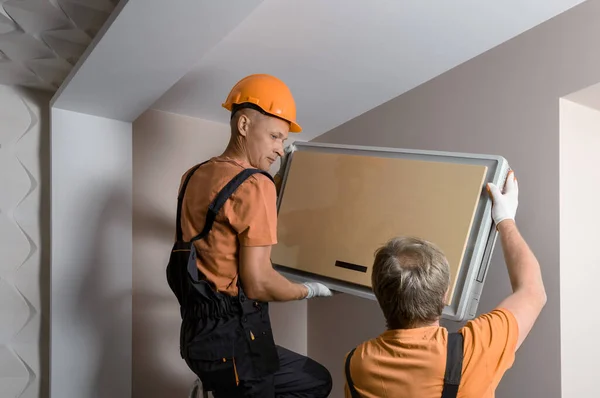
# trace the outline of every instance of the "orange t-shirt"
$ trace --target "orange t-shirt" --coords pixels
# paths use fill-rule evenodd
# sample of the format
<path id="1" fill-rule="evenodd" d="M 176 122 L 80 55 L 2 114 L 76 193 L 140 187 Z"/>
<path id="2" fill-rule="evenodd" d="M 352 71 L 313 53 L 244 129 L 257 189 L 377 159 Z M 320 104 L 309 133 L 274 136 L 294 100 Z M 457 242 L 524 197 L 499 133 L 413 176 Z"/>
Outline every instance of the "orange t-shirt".
<path id="1" fill-rule="evenodd" d="M 206 238 L 195 242 L 197 254 L 197 267 L 217 291 L 234 296 L 237 294 L 239 246 L 264 246 L 277 244 L 277 228 L 276 189 L 272 181 L 262 174 L 254 174 L 241 184 L 221 209 L 215 220 L 211 231 Z M 208 207 L 218 193 L 233 177 L 246 168 L 251 168 L 250 164 L 245 164 L 225 157 L 215 157 L 197 169 L 190 179 L 187 187 L 182 206 L 181 222 L 184 241 L 188 241 L 203 230 Z M 182 184 L 189 171 L 182 176 Z"/>
<path id="2" fill-rule="evenodd" d="M 363 343 L 358 346 L 351 359 L 350 370 L 353 383 L 362 398 L 440 398 L 442 394 L 446 361 L 448 330 L 442 327 L 433 326 L 413 329 L 391 330 L 385 332 L 377 338 Z M 458 392 L 458 398 L 493 398 L 497 387 L 504 373 L 513 364 L 518 336 L 518 324 L 512 313 L 504 309 L 497 309 L 489 313 L 483 314 L 467 323 L 460 331 L 464 337 L 462 377 Z M 350 398 L 350 392 L 346 383 L 345 388 L 345 396 Z"/>

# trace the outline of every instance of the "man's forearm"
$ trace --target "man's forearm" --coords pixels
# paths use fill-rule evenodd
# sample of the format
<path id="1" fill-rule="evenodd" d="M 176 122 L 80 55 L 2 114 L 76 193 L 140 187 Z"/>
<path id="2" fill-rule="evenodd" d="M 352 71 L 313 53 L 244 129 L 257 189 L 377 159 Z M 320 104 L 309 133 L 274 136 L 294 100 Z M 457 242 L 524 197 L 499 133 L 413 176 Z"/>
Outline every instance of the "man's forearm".
<path id="1" fill-rule="evenodd" d="M 289 301 L 302 299 L 307 296 L 308 290 L 304 285 L 293 283 L 286 278 L 274 269 L 270 260 L 271 246 L 251 247 L 242 246 L 240 257 L 240 276 L 242 283 L 244 289 L 249 298 L 262 301 Z"/>
<path id="2" fill-rule="evenodd" d="M 260 284 L 253 292 L 253 299 L 270 302 L 272 301 L 281 302 L 297 300 L 300 300 L 306 297 L 308 293 L 307 287 L 301 284 L 294 283 L 290 281 L 274 269 L 271 267 L 267 275 L 265 275 Z"/>
<path id="3" fill-rule="evenodd" d="M 518 337 L 515 349 L 519 348 L 532 328 L 547 300 L 540 269 L 539 263 L 518 230 L 513 220 L 505 220 L 498 224 L 506 264 L 512 287 L 513 293 L 504 299 L 498 306 L 511 312 L 517 321 L 518 327 Z"/>
<path id="4" fill-rule="evenodd" d="M 514 221 L 510 220 L 505 220 L 498 225 L 503 251 L 513 291 L 526 290 L 545 296 L 545 291 L 541 274 L 540 266 L 535 256 L 521 235 Z"/>
<path id="5" fill-rule="evenodd" d="M 499 233 L 505 260 L 513 292 L 498 304 L 497 308 L 504 310 L 511 314 L 516 323 L 518 334 L 516 341 L 515 350 L 518 350 L 532 329 L 547 300 L 540 268 L 538 261 L 520 233 L 514 220 L 518 203 L 518 185 L 514 173 L 510 170 L 504 189 L 504 194 L 495 184 L 488 184 L 488 189 L 493 200 L 492 217 Z"/>

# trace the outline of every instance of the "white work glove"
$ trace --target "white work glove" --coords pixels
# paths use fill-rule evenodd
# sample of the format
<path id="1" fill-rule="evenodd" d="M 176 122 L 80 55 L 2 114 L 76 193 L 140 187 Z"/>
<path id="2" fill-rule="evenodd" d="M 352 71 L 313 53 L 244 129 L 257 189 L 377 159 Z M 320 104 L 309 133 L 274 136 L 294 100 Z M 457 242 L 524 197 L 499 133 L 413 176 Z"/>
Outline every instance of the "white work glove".
<path id="1" fill-rule="evenodd" d="M 492 183 L 488 183 L 488 191 L 493 201 L 492 210 L 492 217 L 496 225 L 505 220 L 515 220 L 516 213 L 518 205 L 518 184 L 514 172 L 510 170 L 505 184 L 504 193 L 502 193 L 498 187 Z"/>
<path id="2" fill-rule="evenodd" d="M 308 291 L 308 295 L 304 298 L 309 299 L 315 297 L 327 297 L 332 296 L 332 293 L 329 288 L 322 284 L 317 282 L 308 282 L 303 284 L 306 286 Z"/>

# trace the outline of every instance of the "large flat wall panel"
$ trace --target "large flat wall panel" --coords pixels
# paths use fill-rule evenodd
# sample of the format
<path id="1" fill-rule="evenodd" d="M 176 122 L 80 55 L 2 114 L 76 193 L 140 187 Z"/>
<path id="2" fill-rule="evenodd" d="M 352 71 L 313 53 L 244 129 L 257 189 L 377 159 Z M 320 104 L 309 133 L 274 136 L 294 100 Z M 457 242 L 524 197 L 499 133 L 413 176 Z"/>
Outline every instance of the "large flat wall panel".
<path id="1" fill-rule="evenodd" d="M 51 216 L 52 244 L 51 278 L 51 398 L 111 397 L 122 398 L 131 396 L 132 238 L 132 124 L 53 108 L 51 112 L 52 204 Z"/>
<path id="2" fill-rule="evenodd" d="M 381 245 L 394 235 L 416 236 L 436 243 L 445 252 L 450 265 L 452 278 L 448 300 L 452 299 L 459 268 L 462 264 L 476 209 L 483 191 L 483 185 L 487 170 L 485 166 L 405 159 L 359 154 L 304 152 L 294 152 L 279 210 L 279 244 L 273 248 L 272 257 L 274 263 L 371 288 L 371 270 L 374 248 Z"/>
<path id="3" fill-rule="evenodd" d="M 49 266 L 49 126 L 48 104 L 50 99 L 49 94 L 0 85 L 0 398 L 29 398 L 46 397 L 48 393 L 48 354 Z"/>
<path id="4" fill-rule="evenodd" d="M 485 187 L 485 183 L 504 184 L 510 165 L 502 156 L 492 155 L 305 142 L 296 142 L 288 159 L 278 203 L 278 244 L 273 249 L 271 257 L 274 265 L 287 276 L 299 281 L 319 281 L 337 291 L 375 300 L 371 285 L 372 264 L 375 250 L 394 236 L 413 236 L 434 242 L 446 256 L 450 269 L 450 288 L 442 318 L 447 320 L 461 321 L 475 317 L 497 236 L 491 215 L 492 203 Z"/>
<path id="5" fill-rule="evenodd" d="M 596 163 L 600 145 L 600 111 L 577 104 L 567 100 L 560 100 L 560 259 L 565 271 L 561 272 L 560 291 L 561 324 L 562 390 L 562 397 L 591 397 L 597 389 L 596 378 L 597 359 L 600 355 L 600 346 L 592 344 L 581 338 L 581 330 L 599 330 L 600 320 L 595 316 L 597 297 L 597 282 L 600 278 L 600 252 L 596 249 L 600 240 L 600 214 L 597 210 L 600 194 L 600 168 Z"/>
<path id="6" fill-rule="evenodd" d="M 175 227 L 177 192 L 182 175 L 190 166 L 222 153 L 229 140 L 229 125 L 158 111 L 148 110 L 133 123 L 133 259 L 133 398 L 185 397 L 195 377 L 179 355 L 179 330 L 181 319 L 177 301 L 167 284 L 165 270 L 175 235 Z M 290 303 L 273 303 L 270 307 L 272 323 L 276 342 L 285 347 L 306 354 L 307 330 L 307 308 L 306 301 Z"/>

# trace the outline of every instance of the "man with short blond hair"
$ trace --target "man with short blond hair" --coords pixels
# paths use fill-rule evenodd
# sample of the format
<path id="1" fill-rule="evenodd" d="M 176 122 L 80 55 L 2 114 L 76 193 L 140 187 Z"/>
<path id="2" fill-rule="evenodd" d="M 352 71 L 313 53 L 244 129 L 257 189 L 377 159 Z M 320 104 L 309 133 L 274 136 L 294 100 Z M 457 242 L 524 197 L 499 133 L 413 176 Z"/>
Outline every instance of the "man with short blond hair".
<path id="1" fill-rule="evenodd" d="M 487 186 L 493 201 L 492 216 L 499 233 L 513 292 L 492 311 L 481 315 L 470 321 L 455 334 L 451 334 L 439 324 L 449 287 L 450 275 L 448 263 L 442 251 L 433 243 L 414 237 L 393 238 L 376 252 L 372 273 L 372 284 L 375 295 L 385 317 L 388 329 L 378 337 L 361 344 L 349 353 L 345 360 L 345 397 L 444 398 L 493 398 L 495 390 L 506 370 L 512 366 L 516 352 L 528 334 L 546 302 L 546 295 L 538 262 L 518 230 L 514 220 L 518 204 L 518 186 L 512 170 L 507 179 L 504 194 L 493 183 Z"/>

